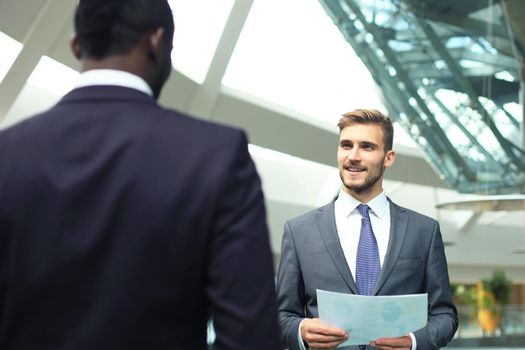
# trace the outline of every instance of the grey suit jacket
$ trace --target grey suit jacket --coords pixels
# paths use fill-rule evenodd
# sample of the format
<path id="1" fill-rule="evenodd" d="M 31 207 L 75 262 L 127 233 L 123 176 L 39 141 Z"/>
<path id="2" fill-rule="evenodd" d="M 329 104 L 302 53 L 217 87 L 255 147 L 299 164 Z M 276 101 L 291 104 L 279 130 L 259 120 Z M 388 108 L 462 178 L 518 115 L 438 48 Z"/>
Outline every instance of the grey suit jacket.
<path id="1" fill-rule="evenodd" d="M 318 317 L 316 289 L 321 289 L 336 292 L 357 294 L 357 289 L 340 244 L 335 223 L 334 202 L 285 222 L 280 265 L 277 280 L 277 295 L 280 325 L 285 346 L 291 350 L 299 350 L 298 329 L 301 319 Z M 452 300 L 444 248 L 438 222 L 430 218 L 394 204 L 390 200 L 391 232 L 387 251 L 374 295 L 393 295 L 423 293 L 428 293 L 428 321 L 427 326 L 414 332 L 418 350 L 438 349 L 444 346 L 452 339 L 458 324 L 457 312 Z M 349 347 L 349 349 L 356 349 L 365 347 Z"/>

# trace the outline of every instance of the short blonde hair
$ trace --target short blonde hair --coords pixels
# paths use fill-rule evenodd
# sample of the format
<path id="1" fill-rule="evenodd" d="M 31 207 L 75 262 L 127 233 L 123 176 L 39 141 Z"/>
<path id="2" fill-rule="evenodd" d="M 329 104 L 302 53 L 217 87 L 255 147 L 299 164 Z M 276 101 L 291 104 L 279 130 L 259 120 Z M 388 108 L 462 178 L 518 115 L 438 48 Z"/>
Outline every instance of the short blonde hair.
<path id="1" fill-rule="evenodd" d="M 356 110 L 343 114 L 337 125 L 339 128 L 340 132 L 346 127 L 357 124 L 372 124 L 379 125 L 383 132 L 383 140 L 385 151 L 391 150 L 393 146 L 393 135 L 394 133 L 391 119 L 380 111 L 373 109 L 356 109 Z"/>

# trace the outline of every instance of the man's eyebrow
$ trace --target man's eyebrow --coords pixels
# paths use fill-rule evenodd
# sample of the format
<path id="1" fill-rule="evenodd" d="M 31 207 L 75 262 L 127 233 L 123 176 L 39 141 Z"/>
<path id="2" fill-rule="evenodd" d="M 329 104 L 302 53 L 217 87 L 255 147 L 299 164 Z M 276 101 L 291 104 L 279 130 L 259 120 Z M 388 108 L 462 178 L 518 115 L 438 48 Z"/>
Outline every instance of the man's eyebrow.
<path id="1" fill-rule="evenodd" d="M 369 146 L 379 147 L 380 146 L 376 143 L 372 141 L 362 140 L 356 140 L 358 141 L 347 139 L 340 139 L 339 143 L 341 144 L 349 142 L 356 143 L 360 145 Z"/>
<path id="2" fill-rule="evenodd" d="M 353 143 L 356 142 L 349 139 L 341 139 L 339 142 L 339 144 L 349 143 Z"/>

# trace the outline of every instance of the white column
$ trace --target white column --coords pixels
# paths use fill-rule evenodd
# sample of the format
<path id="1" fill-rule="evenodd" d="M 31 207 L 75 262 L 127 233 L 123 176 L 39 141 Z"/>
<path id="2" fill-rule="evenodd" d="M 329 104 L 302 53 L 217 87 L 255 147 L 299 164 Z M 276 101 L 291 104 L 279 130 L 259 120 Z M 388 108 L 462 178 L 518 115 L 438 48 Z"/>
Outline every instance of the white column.
<path id="1" fill-rule="evenodd" d="M 210 118 L 214 107 L 220 92 L 221 83 L 231 57 L 245 22 L 252 6 L 254 0 L 236 0 L 233 6 L 211 63 L 204 81 L 195 94 L 189 109 L 188 113 L 195 116 L 206 118 Z"/>

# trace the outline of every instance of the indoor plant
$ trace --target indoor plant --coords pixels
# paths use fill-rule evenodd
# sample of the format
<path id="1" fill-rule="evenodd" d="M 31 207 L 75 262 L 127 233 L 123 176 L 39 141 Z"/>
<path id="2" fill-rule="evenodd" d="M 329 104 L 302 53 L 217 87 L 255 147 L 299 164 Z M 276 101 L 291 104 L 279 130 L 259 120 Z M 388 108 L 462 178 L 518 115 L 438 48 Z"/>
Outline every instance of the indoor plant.
<path id="1" fill-rule="evenodd" d="M 493 333 L 500 326 L 502 317 L 502 305 L 507 304 L 512 286 L 511 280 L 507 278 L 504 272 L 500 270 L 497 270 L 493 272 L 491 279 L 482 279 L 477 285 L 477 304 L 478 308 L 477 317 L 481 328 L 488 333 Z"/>

